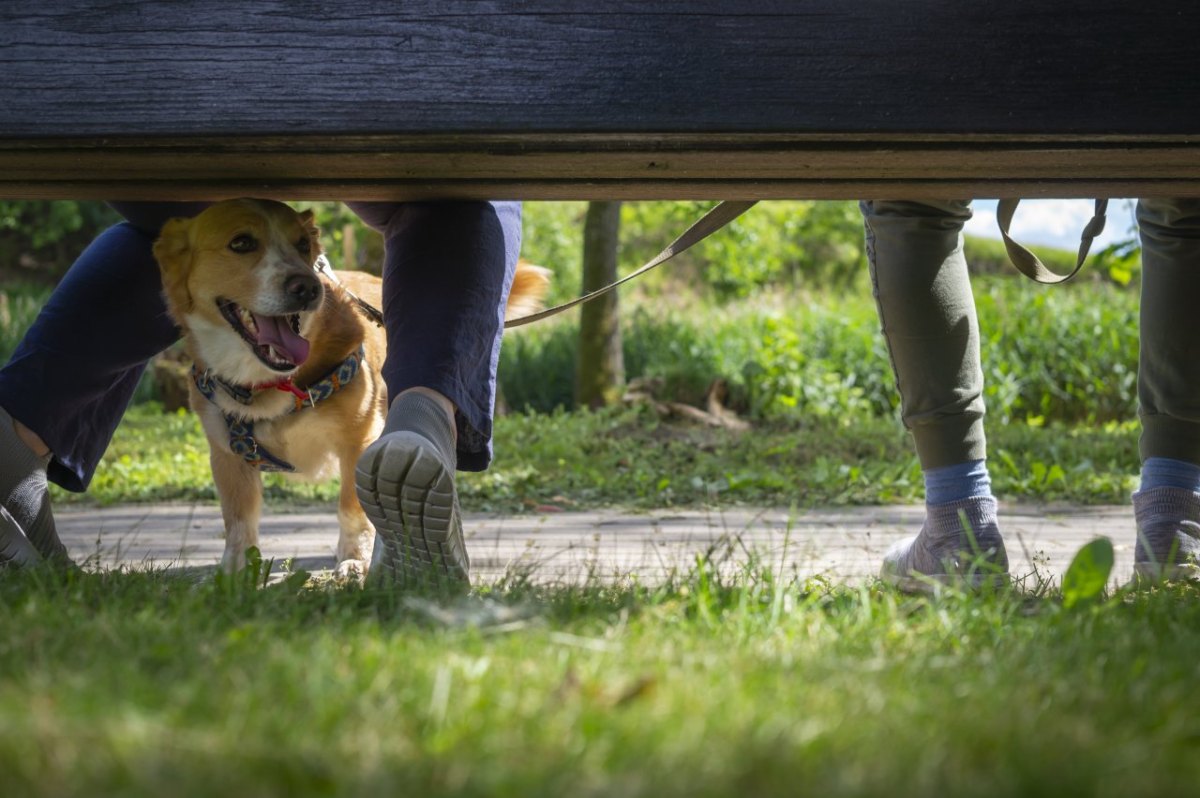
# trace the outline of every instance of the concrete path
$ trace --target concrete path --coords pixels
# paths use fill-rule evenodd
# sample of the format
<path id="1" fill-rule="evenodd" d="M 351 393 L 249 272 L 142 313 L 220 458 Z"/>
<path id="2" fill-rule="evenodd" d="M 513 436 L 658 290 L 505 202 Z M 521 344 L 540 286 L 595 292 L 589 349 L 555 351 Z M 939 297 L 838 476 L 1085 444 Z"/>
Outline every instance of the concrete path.
<path id="1" fill-rule="evenodd" d="M 469 515 L 465 527 L 475 580 L 487 582 L 518 570 L 539 581 L 578 581 L 592 575 L 608 579 L 636 574 L 642 581 L 657 581 L 673 569 L 685 569 L 706 551 L 726 569 L 737 570 L 752 558 L 803 577 L 822 576 L 838 582 L 857 583 L 876 574 L 883 553 L 895 541 L 916 532 L 923 513 L 919 505 L 803 510 L 792 516 L 786 510 L 735 508 L 709 512 L 660 510 L 641 514 L 614 511 L 549 513 L 514 516 Z M 223 545 L 219 508 L 207 505 L 133 505 L 99 509 L 60 508 L 56 513 L 60 533 L 77 562 L 91 557 L 101 567 L 211 567 L 219 560 Z M 1125 582 L 1131 574 L 1133 552 L 1133 521 L 1130 507 L 1059 507 L 1003 506 L 1001 516 L 1014 576 L 1058 578 L 1080 546 L 1098 535 L 1112 539 L 1117 559 L 1113 581 Z M 295 567 L 317 572 L 333 567 L 337 525 L 334 511 L 265 514 L 259 541 L 264 557 L 278 562 L 294 557 Z"/>

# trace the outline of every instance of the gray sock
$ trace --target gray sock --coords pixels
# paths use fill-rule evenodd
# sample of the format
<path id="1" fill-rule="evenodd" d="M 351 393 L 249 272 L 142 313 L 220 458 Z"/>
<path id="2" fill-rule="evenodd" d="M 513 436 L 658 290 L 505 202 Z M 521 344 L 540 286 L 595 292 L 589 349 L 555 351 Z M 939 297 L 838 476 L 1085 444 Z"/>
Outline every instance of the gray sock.
<path id="1" fill-rule="evenodd" d="M 1200 494 L 1184 488 L 1172 487 L 1159 487 L 1133 493 L 1133 501 L 1138 538 L 1135 553 L 1135 564 L 1168 565 L 1200 564 Z"/>
<path id="2" fill-rule="evenodd" d="M 943 582 L 964 577 L 975 586 L 1003 584 L 1007 579 L 1008 561 L 1004 544 L 998 525 L 996 500 L 990 495 L 973 497 L 943 504 L 927 504 L 924 524 L 916 537 L 898 541 L 885 554 L 880 578 L 907 591 L 928 591 L 931 582 Z"/>
<path id="3" fill-rule="evenodd" d="M 912 548 L 912 565 L 924 574 L 936 573 L 935 566 L 948 560 L 959 561 L 962 554 L 969 560 L 980 557 L 1007 571 L 1008 561 L 998 522 L 996 500 L 989 496 L 978 496 L 947 503 L 926 505 L 926 517 L 921 531 Z"/>
<path id="4" fill-rule="evenodd" d="M 941 504 L 926 504 L 926 515 L 923 532 L 932 541 L 941 541 L 951 539 L 966 538 L 968 528 L 973 536 L 984 535 L 990 537 L 998 534 L 999 530 L 996 500 L 990 495 L 977 496 Z"/>
<path id="5" fill-rule="evenodd" d="M 0 502 L 40 554 L 46 559 L 64 561 L 68 559 L 67 553 L 57 534 L 51 509 L 46 470 L 51 456 L 39 457 L 17 436 L 11 416 L 0 407 Z"/>
<path id="6" fill-rule="evenodd" d="M 417 433 L 432 443 L 437 452 L 450 471 L 454 471 L 457 462 L 454 429 L 443 408 L 434 398 L 419 392 L 411 391 L 403 394 L 392 403 L 386 418 L 383 435 L 393 432 L 406 431 Z"/>

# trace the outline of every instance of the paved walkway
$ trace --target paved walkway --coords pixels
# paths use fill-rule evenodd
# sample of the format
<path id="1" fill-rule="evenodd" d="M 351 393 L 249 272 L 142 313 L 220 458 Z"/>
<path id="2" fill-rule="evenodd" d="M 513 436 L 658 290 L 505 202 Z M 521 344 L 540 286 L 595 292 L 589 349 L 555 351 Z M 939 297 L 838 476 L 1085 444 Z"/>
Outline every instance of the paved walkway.
<path id="1" fill-rule="evenodd" d="M 489 582 L 517 569 L 540 581 L 576 581 L 592 575 L 607 578 L 636 574 L 642 580 L 657 580 L 672 569 L 689 567 L 706 550 L 727 569 L 738 569 L 752 557 L 803 577 L 824 576 L 839 582 L 858 582 L 876 574 L 882 554 L 897 539 L 916 532 L 923 512 L 918 505 L 804 510 L 790 516 L 787 510 L 734 508 L 718 511 L 656 511 L 640 514 L 611 511 L 550 513 L 513 516 L 469 515 L 464 525 L 476 580 Z M 182 567 L 211 567 L 219 560 L 223 545 L 219 508 L 207 505 L 133 505 L 99 509 L 59 509 L 56 513 L 60 533 L 76 560 L 93 558 L 103 567 L 152 565 Z M 1001 516 L 1014 576 L 1059 577 L 1079 547 L 1096 536 L 1109 536 L 1116 550 L 1115 582 L 1127 581 L 1132 569 L 1133 523 L 1130 507 L 1058 507 L 1002 506 Z M 259 542 L 265 559 L 294 558 L 295 567 L 316 571 L 332 568 L 337 526 L 334 511 L 265 514 Z"/>

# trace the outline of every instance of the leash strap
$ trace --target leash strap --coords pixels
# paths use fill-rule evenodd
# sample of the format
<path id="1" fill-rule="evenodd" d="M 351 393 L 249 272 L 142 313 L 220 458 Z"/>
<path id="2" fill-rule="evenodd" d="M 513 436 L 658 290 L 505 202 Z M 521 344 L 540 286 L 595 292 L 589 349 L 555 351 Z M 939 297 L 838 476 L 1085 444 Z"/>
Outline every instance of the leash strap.
<path id="1" fill-rule="evenodd" d="M 1061 275 L 1047 268 L 1036 255 L 1012 239 L 1009 234 L 1009 228 L 1020 199 L 1000 199 L 997 208 L 997 222 L 1010 260 L 1016 268 L 1033 281 L 1044 284 L 1053 284 L 1065 282 L 1075 276 L 1083 266 L 1093 241 L 1104 229 L 1108 199 L 1096 199 L 1094 215 L 1082 231 L 1076 266 L 1069 274 Z"/>
<path id="2" fill-rule="evenodd" d="M 521 326 L 547 318 L 608 293 L 625 283 L 647 272 L 688 249 L 727 225 L 755 205 L 757 201 L 723 201 L 716 205 L 651 260 L 630 274 L 608 285 L 560 305 L 526 316 L 506 321 L 504 325 L 506 329 Z"/>
<path id="3" fill-rule="evenodd" d="M 376 326 L 383 327 L 384 323 L 383 315 L 381 311 L 348 289 L 336 275 L 326 255 L 322 253 L 317 256 L 314 266 L 315 270 L 324 275 L 333 283 L 339 286 L 345 293 Z"/>

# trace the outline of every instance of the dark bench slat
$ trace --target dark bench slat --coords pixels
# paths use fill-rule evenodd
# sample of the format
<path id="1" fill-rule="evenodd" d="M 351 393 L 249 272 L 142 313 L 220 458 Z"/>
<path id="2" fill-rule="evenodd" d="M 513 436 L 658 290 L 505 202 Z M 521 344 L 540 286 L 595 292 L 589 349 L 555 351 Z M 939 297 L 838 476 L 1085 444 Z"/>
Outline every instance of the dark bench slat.
<path id="1" fill-rule="evenodd" d="M 1200 159 L 1200 105 L 1191 101 L 1186 81 L 1200 31 L 1200 5 L 1172 0 L 976 3 L 959 0 L 756 0 L 492 2 L 189 2 L 167 3 L 16 0 L 0 4 L 0 196 L 165 196 L 222 196 L 232 192 L 296 197 L 349 191 L 348 197 L 487 196 L 622 198 L 683 196 L 860 196 L 865 193 L 986 194 L 1191 193 Z"/>
<path id="2" fill-rule="evenodd" d="M 956 141 L 945 140 L 829 141 L 800 137 L 723 135 L 704 137 L 605 137 L 483 136 L 425 137 L 209 139 L 165 143 L 157 141 L 0 142 L 0 195 L 34 198 L 213 198 L 248 195 L 298 199 L 471 198 L 579 199 L 732 198 L 852 198 L 866 196 L 1127 196 L 1200 194 L 1200 146 L 1168 140 Z"/>

